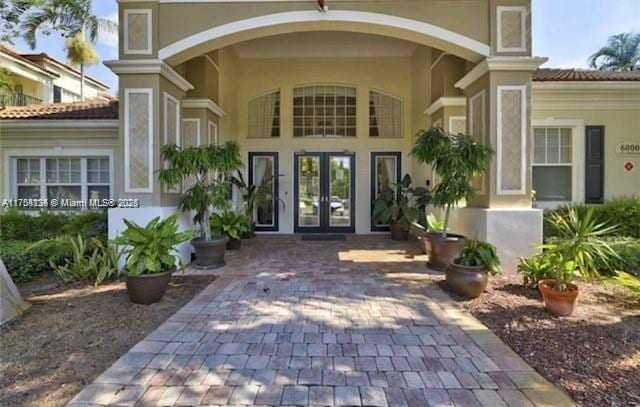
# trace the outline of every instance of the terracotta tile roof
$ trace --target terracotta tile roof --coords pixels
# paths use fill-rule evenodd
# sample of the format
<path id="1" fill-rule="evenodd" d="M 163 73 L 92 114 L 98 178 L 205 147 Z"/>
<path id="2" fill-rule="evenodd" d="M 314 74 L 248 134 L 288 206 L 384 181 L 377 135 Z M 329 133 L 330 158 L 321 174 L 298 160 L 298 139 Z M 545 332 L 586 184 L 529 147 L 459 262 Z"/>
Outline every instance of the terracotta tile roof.
<path id="1" fill-rule="evenodd" d="M 8 107 L 4 109 L 0 109 L 0 120 L 118 120 L 118 100 L 96 100 L 94 101 L 89 101 L 69 103 L 60 103 L 44 105 L 35 105 L 16 107 Z"/>
<path id="2" fill-rule="evenodd" d="M 607 71 L 593 70 L 571 69 L 561 69 L 543 68 L 534 72 L 533 77 L 533 81 L 538 82 L 565 81 L 587 82 L 608 81 L 640 81 L 640 70 L 632 71 Z"/>

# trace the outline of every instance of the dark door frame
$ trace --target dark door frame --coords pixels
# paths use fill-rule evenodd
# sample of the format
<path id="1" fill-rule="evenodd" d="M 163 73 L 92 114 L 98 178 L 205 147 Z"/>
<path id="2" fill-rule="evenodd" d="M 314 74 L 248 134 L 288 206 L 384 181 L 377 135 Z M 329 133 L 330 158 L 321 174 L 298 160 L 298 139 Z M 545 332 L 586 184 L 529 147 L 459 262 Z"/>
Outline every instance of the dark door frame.
<path id="1" fill-rule="evenodd" d="M 371 152 L 370 159 L 371 163 L 370 164 L 371 171 L 370 175 L 371 201 L 371 231 L 389 231 L 389 225 L 378 225 L 373 218 L 374 202 L 376 198 L 377 181 L 376 172 L 377 171 L 376 162 L 377 157 L 392 156 L 396 158 L 397 162 L 396 178 L 395 182 L 400 184 L 402 176 L 402 152 L 377 152 Z"/>
<path id="2" fill-rule="evenodd" d="M 254 157 L 271 157 L 273 160 L 273 167 L 274 175 L 273 173 L 274 192 L 273 196 L 274 220 L 274 226 L 260 226 L 256 225 L 255 230 L 258 231 L 265 231 L 274 232 L 279 231 L 279 177 L 279 159 L 278 152 L 248 152 L 248 179 L 249 185 L 254 185 L 253 162 Z"/>
<path id="3" fill-rule="evenodd" d="M 605 130 L 605 126 L 601 125 L 590 125 L 585 127 L 585 162 L 584 160 L 585 168 L 585 203 L 596 204 L 604 202 L 604 193 L 605 161 L 605 151 L 606 147 Z M 602 152 L 601 153 L 601 159 L 595 164 L 600 166 L 600 176 L 599 185 L 600 197 L 595 197 L 589 196 L 590 190 L 589 186 L 590 178 L 590 174 L 589 167 L 594 163 L 591 157 L 592 145 L 591 147 L 590 132 L 592 130 L 599 130 L 600 132 Z"/>
<path id="4" fill-rule="evenodd" d="M 294 233 L 355 233 L 356 207 L 355 187 L 356 177 L 356 159 L 355 154 L 342 152 L 305 152 L 301 153 L 294 153 Z M 320 197 L 319 208 L 319 226 L 315 227 L 309 227 L 299 226 L 299 156 L 314 156 L 319 157 Z M 330 156 L 347 157 L 350 159 L 350 226 L 346 227 L 338 227 L 330 225 L 330 182 L 331 178 L 330 169 Z"/>

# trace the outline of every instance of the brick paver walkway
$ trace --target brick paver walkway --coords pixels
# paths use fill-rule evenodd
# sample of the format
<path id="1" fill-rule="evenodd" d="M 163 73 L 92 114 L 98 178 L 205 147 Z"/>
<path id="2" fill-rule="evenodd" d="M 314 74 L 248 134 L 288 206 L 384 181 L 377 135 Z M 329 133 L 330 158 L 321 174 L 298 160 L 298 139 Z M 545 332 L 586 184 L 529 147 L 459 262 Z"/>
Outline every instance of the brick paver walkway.
<path id="1" fill-rule="evenodd" d="M 232 256 L 222 275 L 192 301 L 127 353 L 72 400 L 70 405 L 270 405 L 407 406 L 494 406 L 571 405 L 568 398 L 534 371 L 518 356 L 480 323 L 464 311 L 433 283 L 438 279 L 427 273 L 424 256 L 417 256 L 413 244 L 392 243 L 385 237 L 355 237 L 346 242 L 303 242 L 290 237 L 263 237 L 246 242 L 241 252 Z"/>

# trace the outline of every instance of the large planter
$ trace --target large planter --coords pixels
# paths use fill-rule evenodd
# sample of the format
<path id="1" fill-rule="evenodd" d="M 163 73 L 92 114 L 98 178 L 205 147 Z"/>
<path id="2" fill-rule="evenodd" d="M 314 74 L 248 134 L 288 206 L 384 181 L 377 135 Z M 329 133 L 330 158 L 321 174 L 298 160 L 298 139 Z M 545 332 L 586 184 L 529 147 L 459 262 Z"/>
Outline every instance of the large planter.
<path id="1" fill-rule="evenodd" d="M 198 238 L 191 240 L 191 243 L 194 248 L 196 254 L 195 267 L 198 269 L 212 269 L 221 267 L 225 265 L 225 261 L 224 259 L 226 250 L 226 246 L 229 240 L 228 236 L 217 236 L 207 241 L 202 238 Z"/>
<path id="2" fill-rule="evenodd" d="M 428 255 L 428 266 L 431 268 L 442 271 L 446 270 L 449 265 L 458 257 L 466 240 L 465 236 L 448 233 L 446 238 L 440 233 L 427 233 L 421 241 L 425 244 L 425 250 Z"/>
<path id="3" fill-rule="evenodd" d="M 148 305 L 160 301 L 166 291 L 171 278 L 172 273 L 177 269 L 175 267 L 170 270 L 161 273 L 145 274 L 138 276 L 127 276 L 126 281 L 127 292 L 131 301 L 138 304 Z"/>
<path id="4" fill-rule="evenodd" d="M 408 240 L 409 232 L 406 230 L 404 230 L 399 222 L 391 222 L 390 225 L 391 239 L 395 241 L 406 241 Z"/>
<path id="5" fill-rule="evenodd" d="M 456 293 L 466 298 L 475 298 L 481 295 L 484 291 L 488 283 L 488 274 L 483 266 L 475 266 L 473 267 L 460 265 L 452 262 L 447 268 L 446 273 L 446 281 L 449 287 Z"/>
<path id="6" fill-rule="evenodd" d="M 236 251 L 236 250 L 240 250 L 242 245 L 242 241 L 241 239 L 229 238 L 229 240 L 226 246 L 227 250 Z"/>
<path id="7" fill-rule="evenodd" d="M 546 308 L 553 314 L 557 316 L 570 316 L 574 310 L 576 301 L 579 293 L 579 289 L 577 285 L 570 283 L 567 284 L 569 291 L 559 291 L 554 289 L 555 281 L 554 279 L 546 279 L 538 282 L 538 287 L 540 291 Z"/>

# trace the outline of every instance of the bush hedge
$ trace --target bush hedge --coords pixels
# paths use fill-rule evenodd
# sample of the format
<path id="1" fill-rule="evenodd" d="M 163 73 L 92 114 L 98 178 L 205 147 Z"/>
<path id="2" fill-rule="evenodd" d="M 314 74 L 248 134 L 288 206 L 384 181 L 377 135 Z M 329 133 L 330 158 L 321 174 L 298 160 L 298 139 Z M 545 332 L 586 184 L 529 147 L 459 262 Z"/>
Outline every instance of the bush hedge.
<path id="1" fill-rule="evenodd" d="M 608 238 L 609 243 L 611 246 L 620 257 L 619 259 L 614 259 L 608 266 L 601 262 L 596 261 L 599 270 L 611 273 L 615 271 L 623 271 L 640 278 L 640 239 L 626 238 Z"/>
<path id="2" fill-rule="evenodd" d="M 21 283 L 29 281 L 39 274 L 51 270 L 50 262 L 60 265 L 71 256 L 71 249 L 69 245 L 59 240 L 50 240 L 42 242 L 34 246 L 35 242 L 62 236 L 75 236 L 79 234 L 87 238 L 94 237 L 106 240 L 107 230 L 107 217 L 106 212 L 88 211 L 73 213 L 59 213 L 43 211 L 37 214 L 30 214 L 16 210 L 10 210 L 0 215 L 0 256 L 14 282 Z"/>
<path id="3" fill-rule="evenodd" d="M 0 215 L 0 239 L 32 242 L 67 235 L 75 236 L 79 234 L 85 237 L 98 237 L 107 235 L 107 216 L 105 211 L 86 211 L 74 213 L 60 213 L 43 211 L 35 215 L 12 209 Z"/>
<path id="4" fill-rule="evenodd" d="M 595 211 L 594 216 L 600 222 L 606 222 L 610 225 L 617 225 L 617 230 L 611 235 L 618 237 L 628 237 L 640 239 L 640 195 L 629 197 L 618 198 L 607 201 L 603 204 L 595 205 L 588 205 L 590 207 L 594 207 Z M 554 210 L 545 212 L 544 233 L 545 241 L 553 237 L 557 237 L 557 232 L 552 222 L 549 221 L 551 214 L 556 213 L 566 214 L 568 206 L 564 206 Z M 579 209 L 587 208 L 587 205 L 577 205 Z"/>

